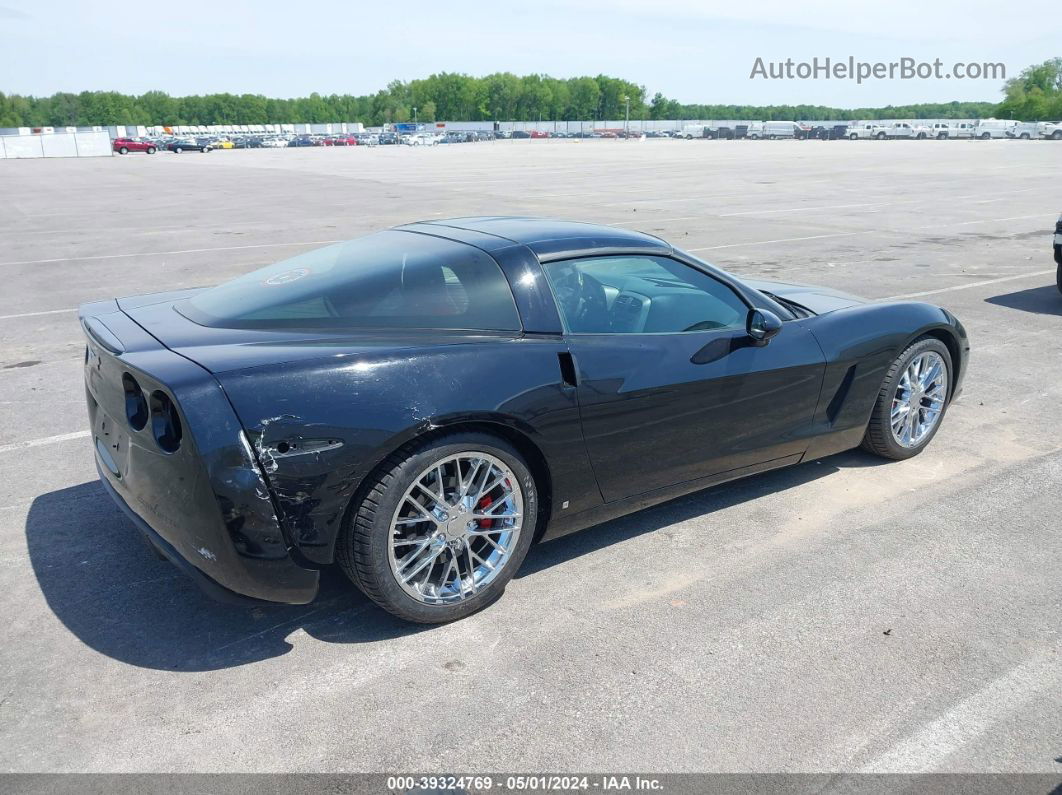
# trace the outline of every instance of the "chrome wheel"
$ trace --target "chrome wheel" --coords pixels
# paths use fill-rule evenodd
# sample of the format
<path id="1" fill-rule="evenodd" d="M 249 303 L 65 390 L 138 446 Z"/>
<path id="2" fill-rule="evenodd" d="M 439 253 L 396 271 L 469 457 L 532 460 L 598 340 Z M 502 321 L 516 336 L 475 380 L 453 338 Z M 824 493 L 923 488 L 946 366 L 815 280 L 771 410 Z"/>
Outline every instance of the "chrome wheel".
<path id="1" fill-rule="evenodd" d="M 933 351 L 926 351 L 918 355 L 909 363 L 898 384 L 892 402 L 890 420 L 893 437 L 898 444 L 907 448 L 917 447 L 931 432 L 939 420 L 945 405 L 948 387 L 948 373 L 946 364 L 940 354 Z"/>
<path id="2" fill-rule="evenodd" d="M 403 495 L 392 517 L 388 553 L 391 572 L 402 589 L 417 600 L 429 604 L 452 604 L 471 598 L 496 579 L 510 558 L 521 532 L 524 498 L 520 482 L 510 467 L 498 458 L 483 452 L 467 451 L 440 459 L 422 471 Z"/>

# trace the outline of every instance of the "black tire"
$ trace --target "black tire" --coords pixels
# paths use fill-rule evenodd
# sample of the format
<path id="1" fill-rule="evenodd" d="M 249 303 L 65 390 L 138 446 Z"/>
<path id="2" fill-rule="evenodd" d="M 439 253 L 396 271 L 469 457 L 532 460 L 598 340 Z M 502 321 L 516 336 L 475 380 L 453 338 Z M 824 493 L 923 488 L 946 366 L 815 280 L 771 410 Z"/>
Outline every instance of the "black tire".
<path id="1" fill-rule="evenodd" d="M 947 133 L 938 133 L 937 138 L 939 140 L 945 140 L 947 137 Z"/>
<path id="2" fill-rule="evenodd" d="M 988 140 L 991 138 L 991 134 L 987 132 L 985 132 L 980 136 L 981 140 Z"/>
<path id="3" fill-rule="evenodd" d="M 534 478 L 520 453 L 508 442 L 491 434 L 476 432 L 453 432 L 425 442 L 414 442 L 403 447 L 387 458 L 368 479 L 357 495 L 337 540 L 336 559 L 340 567 L 356 586 L 382 608 L 404 620 L 420 623 L 445 623 L 465 617 L 486 607 L 498 599 L 521 565 L 535 534 L 538 516 L 538 496 Z M 457 603 L 442 605 L 428 604 L 417 600 L 400 587 L 391 568 L 388 556 L 392 518 L 406 490 L 433 461 L 466 451 L 485 452 L 503 461 L 517 477 L 523 489 L 524 501 L 521 531 L 509 558 L 497 577 L 473 596 Z"/>
<path id="4" fill-rule="evenodd" d="M 1062 293 L 1062 263 L 1058 263 L 1056 271 L 1056 285 L 1059 292 Z"/>
<path id="5" fill-rule="evenodd" d="M 1058 140 L 1062 139 L 1062 130 L 1056 130 L 1051 134 L 1051 139 Z"/>
<path id="6" fill-rule="evenodd" d="M 849 134 L 849 139 L 853 141 L 858 140 L 858 134 L 854 133 Z"/>
<path id="7" fill-rule="evenodd" d="M 146 151 L 146 153 L 150 155 L 155 153 L 157 148 L 153 147 L 148 147 Z"/>
<path id="8" fill-rule="evenodd" d="M 119 148 L 119 154 L 120 154 L 124 155 L 128 153 L 128 148 L 123 146 Z"/>
<path id="9" fill-rule="evenodd" d="M 179 147 L 175 147 L 173 151 L 178 154 L 182 153 L 183 149 L 182 147 L 178 146 Z"/>
<path id="10" fill-rule="evenodd" d="M 953 379 L 953 364 L 949 350 L 940 340 L 933 337 L 921 337 L 908 346 L 894 361 L 888 369 L 874 406 L 861 447 L 867 451 L 888 459 L 899 460 L 910 458 L 922 452 L 932 440 L 942 424 L 949 404 Z M 905 448 L 894 439 L 890 423 L 890 417 L 893 397 L 896 393 L 898 382 L 911 361 L 918 355 L 927 351 L 933 351 L 941 356 L 946 366 L 948 379 L 948 395 L 940 415 L 935 425 L 917 445 Z"/>
<path id="11" fill-rule="evenodd" d="M 887 135 L 883 132 L 876 134 L 876 138 L 879 140 L 885 140 Z"/>

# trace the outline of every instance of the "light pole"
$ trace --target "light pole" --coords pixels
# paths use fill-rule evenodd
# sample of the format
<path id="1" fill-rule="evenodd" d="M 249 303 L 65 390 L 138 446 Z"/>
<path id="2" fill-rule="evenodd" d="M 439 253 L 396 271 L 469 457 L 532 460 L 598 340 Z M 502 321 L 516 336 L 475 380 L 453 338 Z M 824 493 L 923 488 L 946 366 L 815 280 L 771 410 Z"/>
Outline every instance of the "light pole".
<path id="1" fill-rule="evenodd" d="M 411 109 L 413 110 L 415 128 L 417 125 L 417 109 L 415 106 Z"/>
<path id="2" fill-rule="evenodd" d="M 628 95 L 625 95 L 620 98 L 625 102 L 625 140 L 629 139 L 629 111 L 630 99 Z"/>

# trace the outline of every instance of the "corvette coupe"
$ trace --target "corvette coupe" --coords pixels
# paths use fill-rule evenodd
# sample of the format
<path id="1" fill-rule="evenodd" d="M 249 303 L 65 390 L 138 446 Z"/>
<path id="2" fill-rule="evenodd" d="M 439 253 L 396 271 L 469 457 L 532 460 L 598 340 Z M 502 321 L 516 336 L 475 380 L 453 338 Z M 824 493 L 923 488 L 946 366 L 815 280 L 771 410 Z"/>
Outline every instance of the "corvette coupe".
<path id="1" fill-rule="evenodd" d="M 320 569 L 336 563 L 372 600 L 403 619 L 431 623 L 461 618 L 497 600 L 534 541 L 547 540 L 715 484 L 858 447 L 890 459 L 905 459 L 925 450 L 961 388 L 970 348 L 963 325 L 945 309 L 919 302 L 870 303 L 830 289 L 736 278 L 652 236 L 598 225 L 529 218 L 481 217 L 414 223 L 297 256 L 214 287 L 84 304 L 79 315 L 87 339 L 84 372 L 97 467 L 105 489 L 157 549 L 216 597 L 243 602 L 307 603 L 317 595 Z"/>

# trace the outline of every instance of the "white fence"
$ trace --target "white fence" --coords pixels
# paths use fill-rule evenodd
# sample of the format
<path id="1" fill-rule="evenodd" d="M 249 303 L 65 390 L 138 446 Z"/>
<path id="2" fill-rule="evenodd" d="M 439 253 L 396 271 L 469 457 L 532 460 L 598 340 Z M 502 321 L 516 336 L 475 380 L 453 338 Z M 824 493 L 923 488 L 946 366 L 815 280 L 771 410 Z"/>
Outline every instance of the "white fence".
<path id="1" fill-rule="evenodd" d="M 51 157 L 99 157 L 112 155 L 111 137 L 107 131 L 46 134 L 25 134 L 0 136 L 0 159 L 40 158 Z"/>

